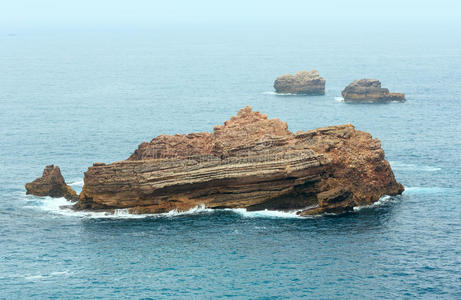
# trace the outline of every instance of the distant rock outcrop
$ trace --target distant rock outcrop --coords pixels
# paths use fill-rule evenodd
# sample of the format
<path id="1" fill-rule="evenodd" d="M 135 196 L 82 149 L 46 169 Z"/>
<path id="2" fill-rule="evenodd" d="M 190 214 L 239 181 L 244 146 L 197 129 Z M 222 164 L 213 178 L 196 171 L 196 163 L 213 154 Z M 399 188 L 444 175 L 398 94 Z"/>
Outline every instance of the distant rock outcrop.
<path id="1" fill-rule="evenodd" d="M 325 95 L 325 79 L 319 76 L 318 70 L 313 70 L 311 71 L 300 71 L 293 75 L 289 74 L 284 75 L 277 78 L 274 83 L 274 87 L 277 93 L 285 93 L 307 95 Z"/>
<path id="2" fill-rule="evenodd" d="M 72 201 L 78 201 L 78 196 L 72 188 L 66 184 L 58 166 L 49 165 L 45 167 L 43 172 L 42 177 L 38 178 L 31 182 L 25 185 L 26 193 L 38 196 L 63 197 Z"/>
<path id="3" fill-rule="evenodd" d="M 127 160 L 108 164 L 96 163 L 85 172 L 83 189 L 74 208 L 80 210 L 109 210 L 124 208 L 133 213 L 163 213 L 174 209 L 182 211 L 201 205 L 210 208 L 245 208 L 249 210 L 271 209 L 280 210 L 297 210 L 300 215 L 322 214 L 326 212 L 337 213 L 351 210 L 356 206 L 371 204 L 384 195 L 398 195 L 405 189 L 396 180 L 389 164 L 384 157 L 384 152 L 378 139 L 373 139 L 369 133 L 358 131 L 350 124 L 321 128 L 294 134 L 288 130 L 287 124 L 277 119 L 268 119 L 266 115 L 254 111 L 249 107 L 245 107 L 223 125 L 215 126 L 213 133 L 194 133 L 186 135 L 162 135 L 155 138 L 149 143 L 142 143 Z"/>
<path id="4" fill-rule="evenodd" d="M 342 92 L 342 95 L 345 101 L 353 101 L 376 102 L 405 101 L 405 95 L 400 93 L 390 93 L 387 88 L 382 88 L 379 80 L 373 79 L 360 79 L 362 80 L 357 80 L 348 85 Z"/>

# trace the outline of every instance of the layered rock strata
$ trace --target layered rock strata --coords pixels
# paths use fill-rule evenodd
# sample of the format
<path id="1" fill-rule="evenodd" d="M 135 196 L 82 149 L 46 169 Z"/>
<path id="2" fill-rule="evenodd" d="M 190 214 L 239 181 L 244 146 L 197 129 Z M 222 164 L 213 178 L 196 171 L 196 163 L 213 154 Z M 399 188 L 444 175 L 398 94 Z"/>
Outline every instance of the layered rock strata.
<path id="1" fill-rule="evenodd" d="M 401 101 L 405 101 L 405 95 L 400 93 L 390 93 L 387 88 L 382 88 L 380 80 L 372 79 L 360 79 L 362 80 L 357 80 L 348 85 L 342 92 L 342 95 L 345 101 L 354 101 L 358 102 L 362 101 L 369 102 L 380 102 Z"/>
<path id="2" fill-rule="evenodd" d="M 318 70 L 313 70 L 311 71 L 302 71 L 298 72 L 293 75 L 289 74 L 284 75 L 277 78 L 274 83 L 274 87 L 277 93 L 301 94 L 302 95 L 325 95 L 325 79 L 319 76 Z"/>
<path id="3" fill-rule="evenodd" d="M 358 131 L 350 124 L 321 128 L 294 134 L 288 130 L 287 124 L 277 119 L 268 119 L 266 115 L 252 111 L 250 107 L 245 107 L 223 125 L 215 127 L 212 133 L 194 133 L 186 135 L 162 135 L 155 138 L 149 143 L 142 143 L 127 160 L 108 164 L 96 163 L 85 172 L 84 185 L 75 209 L 86 210 L 109 210 L 125 208 L 134 213 L 163 213 L 174 209 L 182 211 L 201 205 L 211 208 L 245 208 L 249 210 L 271 209 L 280 210 L 297 210 L 300 215 L 307 215 L 350 211 L 355 206 L 371 204 L 384 195 L 398 195 L 405 189 L 395 179 L 389 164 L 384 157 L 384 152 L 378 139 L 373 139 L 369 133 Z"/>
<path id="4" fill-rule="evenodd" d="M 64 197 L 69 200 L 74 201 L 78 201 L 78 195 L 71 187 L 67 185 L 62 175 L 59 166 L 49 165 L 45 167 L 45 168 L 41 177 L 25 185 L 26 190 L 26 194 L 30 194 L 38 196 Z"/>

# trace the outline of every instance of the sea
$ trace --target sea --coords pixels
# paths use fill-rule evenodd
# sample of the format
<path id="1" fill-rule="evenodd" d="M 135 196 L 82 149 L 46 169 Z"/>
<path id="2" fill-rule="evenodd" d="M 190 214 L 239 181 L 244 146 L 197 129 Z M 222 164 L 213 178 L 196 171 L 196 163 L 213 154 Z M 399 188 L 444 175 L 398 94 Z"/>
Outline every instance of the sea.
<path id="1" fill-rule="evenodd" d="M 344 22 L 327 19 L 314 22 L 307 20 L 259 23 L 170 25 L 134 28 L 72 29 L 58 28 L 0 31 L 0 299 L 219 299 L 224 298 L 247 299 L 461 299 L 461 39 L 461 25 L 442 20 Z M 293 212 L 265 211 L 248 212 L 244 209 L 213 210 L 200 206 L 186 212 L 173 211 L 158 215 L 132 215 L 121 209 L 112 214 L 71 211 L 60 207 L 69 203 L 64 199 L 26 195 L 24 184 L 40 176 L 47 164 L 59 165 L 67 182 L 79 193 L 83 185 L 83 174 L 93 162 L 110 163 L 128 158 L 141 142 L 150 140 L 157 135 L 209 131 L 247 105 L 269 116 L 286 121 L 292 132 L 348 123 L 379 138 L 397 179 L 407 190 L 400 196 L 385 196 L 371 206 L 357 207 L 350 213 L 302 218 Z M 343 101 L 340 93 L 350 82 L 363 78 L 377 78 L 391 91 L 405 93 L 407 101 L 403 103 L 369 104 L 350 104 Z M 280 75 L 316 68 L 326 80 L 326 95 L 311 97 L 274 94 L 273 81 Z"/>

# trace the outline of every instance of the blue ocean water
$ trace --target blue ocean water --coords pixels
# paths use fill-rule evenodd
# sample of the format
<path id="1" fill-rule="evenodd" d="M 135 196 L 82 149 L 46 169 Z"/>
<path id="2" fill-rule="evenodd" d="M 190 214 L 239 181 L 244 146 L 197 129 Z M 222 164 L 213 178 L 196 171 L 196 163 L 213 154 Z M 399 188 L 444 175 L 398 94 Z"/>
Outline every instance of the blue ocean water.
<path id="1" fill-rule="evenodd" d="M 198 26 L 116 31 L 46 31 L 0 34 L 0 261 L 0 298 L 10 299 L 47 298 L 159 298 L 170 296 L 177 298 L 379 298 L 461 299 L 461 93 L 461 53 L 460 28 L 444 24 L 433 26 L 418 24 L 411 26 L 387 25 L 316 27 L 315 26 Z M 380 139 L 397 178 L 407 188 L 402 196 L 384 198 L 376 205 L 338 216 L 299 218 L 292 214 L 266 211 L 249 213 L 242 210 L 212 211 L 202 208 L 182 214 L 172 213 L 156 216 L 131 216 L 122 212 L 112 216 L 73 213 L 59 209 L 64 200 L 25 196 L 24 184 L 40 176 L 44 166 L 53 163 L 59 165 L 67 181 L 77 190 L 81 189 L 84 170 L 94 162 L 110 162 L 127 158 L 141 141 L 148 141 L 155 135 L 207 131 L 227 120 L 245 105 L 287 122 L 291 131 L 306 130 L 329 125 L 350 123 Z M 341 101 L 340 92 L 349 82 L 361 78 L 377 78 L 392 91 L 406 93 L 407 103 L 350 105 Z M 281 74 L 315 68 L 327 80 L 326 95 L 317 97 L 277 96 L 272 93 L 272 81 Z"/>

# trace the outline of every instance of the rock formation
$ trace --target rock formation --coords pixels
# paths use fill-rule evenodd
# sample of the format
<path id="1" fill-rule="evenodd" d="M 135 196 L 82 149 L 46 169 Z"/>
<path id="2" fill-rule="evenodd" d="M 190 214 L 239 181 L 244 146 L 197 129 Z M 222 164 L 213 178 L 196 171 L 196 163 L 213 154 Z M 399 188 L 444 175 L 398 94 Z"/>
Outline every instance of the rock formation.
<path id="1" fill-rule="evenodd" d="M 245 208 L 249 210 L 273 209 L 280 210 L 298 210 L 299 215 L 307 215 L 350 211 L 355 206 L 371 204 L 384 195 L 394 195 L 402 193 L 404 189 L 396 180 L 389 164 L 386 160 L 379 140 L 374 138 L 368 133 L 357 130 L 350 124 L 321 128 L 294 134 L 288 130 L 287 124 L 277 119 L 268 119 L 266 115 L 254 111 L 248 106 L 222 125 L 216 126 L 212 133 L 194 133 L 186 135 L 160 135 L 148 143 L 142 143 L 127 160 L 108 164 L 96 163 L 85 172 L 83 189 L 74 208 L 82 210 L 109 210 L 125 208 L 134 213 L 161 213 L 175 209 L 182 211 L 201 205 L 211 208 Z"/>
<path id="2" fill-rule="evenodd" d="M 78 201 L 78 196 L 74 190 L 69 186 L 66 183 L 62 175 L 58 166 L 50 165 L 45 167 L 43 172 L 42 177 L 38 178 L 31 182 L 25 185 L 26 190 L 26 194 L 30 194 L 39 196 L 64 197 L 69 200 L 74 201 Z"/>
<path id="3" fill-rule="evenodd" d="M 387 88 L 382 88 L 379 80 L 373 79 L 360 79 L 362 80 L 357 80 L 348 85 L 342 92 L 342 95 L 345 101 L 354 101 L 377 102 L 402 101 L 405 101 L 405 95 L 400 93 L 390 93 Z"/>
<path id="4" fill-rule="evenodd" d="M 303 94 L 304 95 L 325 95 L 325 79 L 319 76 L 318 70 L 313 70 L 311 71 L 300 71 L 293 75 L 289 74 L 284 75 L 277 78 L 274 83 L 274 87 L 277 93 Z"/>

